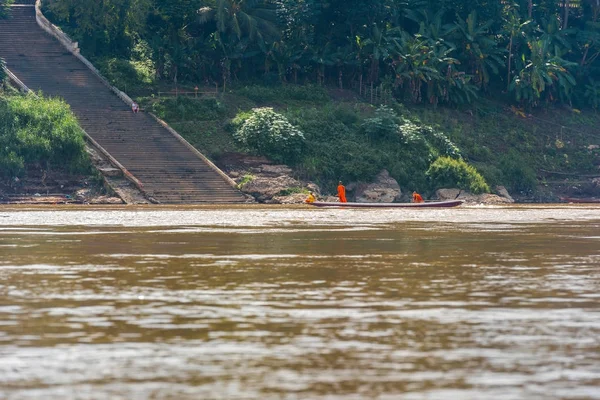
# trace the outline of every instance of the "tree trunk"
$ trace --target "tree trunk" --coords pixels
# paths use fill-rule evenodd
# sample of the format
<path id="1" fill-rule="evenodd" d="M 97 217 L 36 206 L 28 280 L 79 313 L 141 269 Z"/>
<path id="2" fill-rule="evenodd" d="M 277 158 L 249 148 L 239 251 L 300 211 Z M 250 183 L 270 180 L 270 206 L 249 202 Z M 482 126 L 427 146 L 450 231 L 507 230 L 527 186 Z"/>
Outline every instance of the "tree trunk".
<path id="1" fill-rule="evenodd" d="M 564 0 L 563 5 L 564 9 L 564 13 L 562 29 L 564 30 L 568 28 L 569 10 L 570 0 Z"/>
<path id="2" fill-rule="evenodd" d="M 511 67 L 512 55 L 513 35 L 511 34 L 509 45 L 509 53 L 507 67 L 507 93 L 509 90 L 511 79 Z"/>
<path id="3" fill-rule="evenodd" d="M 533 4 L 533 0 L 528 0 L 528 18 L 530 19 L 532 18 Z"/>

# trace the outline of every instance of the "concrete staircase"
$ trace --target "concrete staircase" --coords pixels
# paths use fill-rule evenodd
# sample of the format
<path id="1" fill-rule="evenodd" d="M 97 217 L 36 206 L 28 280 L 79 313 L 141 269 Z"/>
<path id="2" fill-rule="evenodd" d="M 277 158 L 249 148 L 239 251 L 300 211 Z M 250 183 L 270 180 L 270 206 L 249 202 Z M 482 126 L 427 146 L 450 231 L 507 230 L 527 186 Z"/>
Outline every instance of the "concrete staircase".
<path id="1" fill-rule="evenodd" d="M 150 116 L 142 112 L 134 114 L 127 105 L 108 88 L 79 60 L 37 25 L 33 0 L 18 0 L 12 7 L 12 18 L 0 21 L 0 56 L 6 60 L 7 66 L 26 86 L 35 91 L 42 90 L 45 95 L 61 97 L 69 104 L 86 132 L 143 184 L 143 188 L 147 195 L 163 204 L 232 203 L 245 203 L 245 196 L 231 185 L 224 177 Z"/>

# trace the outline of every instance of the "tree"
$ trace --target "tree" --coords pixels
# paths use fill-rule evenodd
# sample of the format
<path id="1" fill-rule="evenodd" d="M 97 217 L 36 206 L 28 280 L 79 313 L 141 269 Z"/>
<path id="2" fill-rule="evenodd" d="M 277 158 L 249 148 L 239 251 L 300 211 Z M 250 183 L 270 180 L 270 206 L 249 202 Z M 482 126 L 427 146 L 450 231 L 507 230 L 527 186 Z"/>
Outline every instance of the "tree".
<path id="1" fill-rule="evenodd" d="M 503 58 L 505 51 L 498 47 L 498 42 L 489 34 L 489 30 L 493 22 L 489 21 L 479 24 L 476 11 L 472 11 L 465 20 L 457 16 L 457 21 L 454 28 L 450 33 L 456 33 L 461 44 L 460 53 L 462 59 L 470 69 L 468 72 L 474 76 L 474 82 L 480 87 L 486 88 L 492 74 L 497 75 L 500 67 L 504 64 Z"/>
<path id="2" fill-rule="evenodd" d="M 14 1 L 15 0 L 0 0 L 0 19 L 7 18 L 9 14 L 10 8 L 10 7 Z"/>
<path id="3" fill-rule="evenodd" d="M 225 49 L 237 41 L 247 40 L 248 42 L 255 43 L 264 50 L 268 42 L 269 44 L 279 38 L 281 32 L 277 24 L 277 18 L 275 6 L 271 2 L 264 0 L 216 0 L 216 6 L 212 7 L 208 6 L 203 7 L 197 10 L 202 24 L 213 20 L 216 24 L 215 36 L 220 45 Z"/>
<path id="4" fill-rule="evenodd" d="M 523 21 L 515 7 L 507 7 L 506 14 L 504 18 L 505 23 L 504 28 L 509 37 L 507 67 L 507 74 L 506 89 L 508 92 L 512 79 L 512 71 L 513 65 L 512 61 L 513 57 L 513 50 L 516 46 L 516 41 L 521 38 L 526 38 L 526 29 L 530 24 L 532 20 Z"/>
<path id="5" fill-rule="evenodd" d="M 97 54 L 116 54 L 124 56 L 129 55 L 133 40 L 131 33 L 140 30 L 153 0 L 63 0 L 48 2 L 46 7 L 51 17 L 63 23 L 78 42 L 82 48 Z"/>
<path id="6" fill-rule="evenodd" d="M 556 100 L 556 96 L 563 100 L 568 100 L 570 96 L 570 91 L 577 82 L 566 68 L 576 65 L 550 53 L 550 43 L 546 40 L 531 40 L 528 44 L 530 51 L 530 57 L 527 59 L 524 54 L 521 59 L 522 67 L 511 83 L 510 90 L 514 92 L 517 101 L 525 102 L 528 106 L 537 106 L 544 93 L 547 100 L 552 101 Z"/>

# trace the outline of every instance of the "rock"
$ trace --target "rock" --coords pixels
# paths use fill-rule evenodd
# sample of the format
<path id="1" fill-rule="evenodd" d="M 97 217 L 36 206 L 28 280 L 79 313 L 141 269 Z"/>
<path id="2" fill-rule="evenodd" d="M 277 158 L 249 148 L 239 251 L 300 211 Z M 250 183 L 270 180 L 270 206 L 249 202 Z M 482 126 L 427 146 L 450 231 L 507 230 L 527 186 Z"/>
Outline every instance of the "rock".
<path id="1" fill-rule="evenodd" d="M 462 190 L 460 190 L 459 196 L 455 199 L 462 200 L 466 203 L 470 204 L 474 204 L 481 203 L 480 198 L 480 196 L 472 194 L 472 193 Z"/>
<path id="2" fill-rule="evenodd" d="M 459 195 L 463 192 L 459 189 L 438 189 L 436 192 L 436 196 L 440 201 L 453 200 L 457 199 Z"/>
<path id="3" fill-rule="evenodd" d="M 84 202 L 86 202 L 91 195 L 92 190 L 87 188 L 85 189 L 81 189 L 76 191 L 74 196 L 76 200 Z"/>
<path id="4" fill-rule="evenodd" d="M 478 196 L 477 197 L 477 203 L 484 204 L 492 205 L 497 204 L 507 204 L 514 203 L 514 200 L 499 196 L 495 194 L 482 194 Z"/>
<path id="5" fill-rule="evenodd" d="M 272 165 L 264 164 L 259 166 L 258 172 L 264 175 L 279 177 L 278 176 L 288 175 L 292 174 L 292 169 L 284 165 Z"/>
<path id="6" fill-rule="evenodd" d="M 402 193 L 399 185 L 396 180 L 389 176 L 388 170 L 382 170 L 377 176 L 372 184 L 366 185 L 364 188 L 359 185 L 356 189 L 356 202 L 363 203 L 391 203 L 395 201 L 398 201 Z"/>
<path id="7" fill-rule="evenodd" d="M 322 201 L 327 202 L 339 202 L 339 198 L 335 196 L 328 196 Z"/>
<path id="8" fill-rule="evenodd" d="M 97 169 L 105 176 L 114 177 L 122 176 L 124 174 L 123 173 L 120 169 L 112 167 L 101 167 Z"/>
<path id="9" fill-rule="evenodd" d="M 303 204 L 307 197 L 308 197 L 307 194 L 301 193 L 298 193 L 287 196 L 276 196 L 272 198 L 269 202 L 271 204 Z"/>
<path id="10" fill-rule="evenodd" d="M 281 176 L 276 178 L 258 177 L 244 185 L 241 189 L 242 191 L 255 197 L 260 202 L 266 202 L 288 189 L 294 187 L 301 187 L 301 183 L 294 179 L 288 176 Z"/>
<path id="11" fill-rule="evenodd" d="M 95 197 L 90 200 L 88 204 L 123 204 L 123 202 L 120 198 L 116 197 L 102 196 L 98 196 L 100 197 Z"/>
<path id="12" fill-rule="evenodd" d="M 491 205 L 496 204 L 507 204 L 515 202 L 506 192 L 507 197 L 501 196 L 494 194 L 487 194 L 475 195 L 466 191 L 453 188 L 455 189 L 438 189 L 436 192 L 437 197 L 440 201 L 453 200 L 457 199 L 463 201 L 468 204 L 487 204 Z"/>
<path id="13" fill-rule="evenodd" d="M 495 191 L 496 194 L 502 198 L 504 198 L 508 200 L 508 203 L 514 203 L 514 200 L 510 195 L 507 190 L 504 186 L 496 186 Z"/>
<path id="14" fill-rule="evenodd" d="M 310 191 L 311 191 L 316 195 L 320 194 L 321 192 L 320 188 L 317 184 L 310 182 L 306 185 L 306 188 Z"/>

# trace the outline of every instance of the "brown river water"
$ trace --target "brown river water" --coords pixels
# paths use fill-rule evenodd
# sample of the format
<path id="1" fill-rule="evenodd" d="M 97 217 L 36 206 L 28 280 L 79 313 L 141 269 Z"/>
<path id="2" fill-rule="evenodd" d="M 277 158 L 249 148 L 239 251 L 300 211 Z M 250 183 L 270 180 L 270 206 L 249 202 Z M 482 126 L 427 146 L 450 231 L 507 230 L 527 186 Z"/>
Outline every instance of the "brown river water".
<path id="1" fill-rule="evenodd" d="M 258 207 L 0 207 L 0 399 L 484 399 L 600 399 L 600 207 L 577 205 L 367 210 Z"/>

